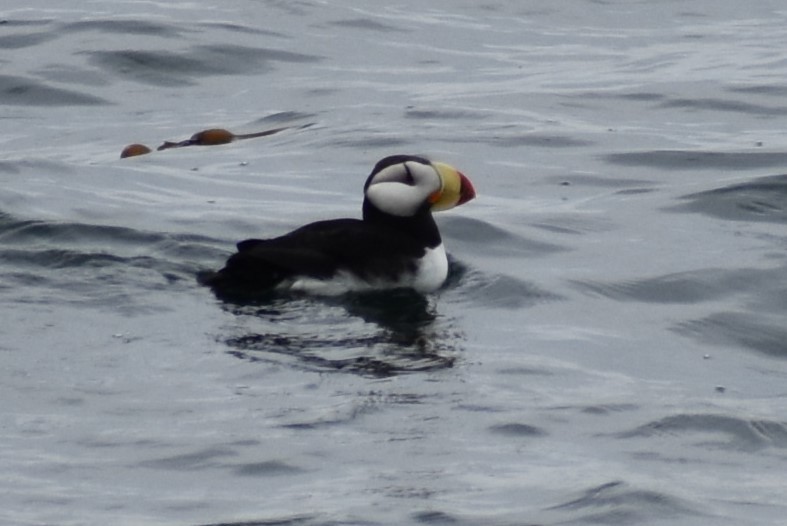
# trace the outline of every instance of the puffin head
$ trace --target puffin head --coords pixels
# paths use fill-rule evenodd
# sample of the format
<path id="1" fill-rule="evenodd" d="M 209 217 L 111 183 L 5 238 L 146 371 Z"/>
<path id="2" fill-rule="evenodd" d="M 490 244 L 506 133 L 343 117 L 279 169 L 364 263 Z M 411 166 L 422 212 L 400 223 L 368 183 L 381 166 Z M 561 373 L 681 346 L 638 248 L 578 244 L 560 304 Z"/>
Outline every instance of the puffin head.
<path id="1" fill-rule="evenodd" d="M 428 160 L 422 157 L 407 155 L 395 155 L 384 158 L 377 163 L 366 181 L 364 188 L 365 197 L 374 207 L 383 212 L 394 216 L 407 217 L 414 215 L 426 205 L 430 211 L 447 210 L 471 200 L 475 197 L 475 191 L 469 179 L 455 168 L 447 164 Z"/>

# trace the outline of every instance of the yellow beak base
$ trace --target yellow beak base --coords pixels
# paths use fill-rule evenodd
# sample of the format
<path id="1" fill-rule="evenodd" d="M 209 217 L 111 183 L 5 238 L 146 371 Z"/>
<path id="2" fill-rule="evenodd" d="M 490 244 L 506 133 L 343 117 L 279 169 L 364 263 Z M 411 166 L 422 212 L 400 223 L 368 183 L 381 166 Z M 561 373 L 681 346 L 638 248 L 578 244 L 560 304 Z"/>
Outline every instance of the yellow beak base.
<path id="1" fill-rule="evenodd" d="M 448 164 L 437 162 L 431 162 L 437 172 L 441 180 L 442 188 L 430 195 L 429 200 L 432 204 L 431 211 L 439 211 L 448 210 L 475 198 L 475 191 L 468 178 L 456 169 Z"/>

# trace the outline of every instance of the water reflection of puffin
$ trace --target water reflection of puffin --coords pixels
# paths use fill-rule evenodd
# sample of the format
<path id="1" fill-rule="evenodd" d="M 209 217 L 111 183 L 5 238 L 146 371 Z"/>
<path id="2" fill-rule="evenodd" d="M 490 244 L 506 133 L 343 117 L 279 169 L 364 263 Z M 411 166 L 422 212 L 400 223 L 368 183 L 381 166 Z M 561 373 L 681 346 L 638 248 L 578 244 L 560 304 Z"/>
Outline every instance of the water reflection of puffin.
<path id="1" fill-rule="evenodd" d="M 335 295 L 347 292 L 408 288 L 420 292 L 433 292 L 444 283 L 448 272 L 448 261 L 432 211 L 447 210 L 475 198 L 475 190 L 467 177 L 449 165 L 410 155 L 395 155 L 383 159 L 376 164 L 364 186 L 363 219 L 337 219 L 311 223 L 280 237 L 269 239 L 248 239 L 237 244 L 238 252 L 229 258 L 224 268 L 216 272 L 200 273 L 200 283 L 210 286 L 219 297 L 225 299 L 249 299 L 277 290 L 292 290 L 324 295 Z"/>
<path id="2" fill-rule="evenodd" d="M 278 295 L 261 302 L 226 302 L 222 306 L 226 311 L 246 320 L 224 342 L 230 355 L 245 360 L 253 361 L 286 362 L 294 366 L 311 370 L 341 372 L 377 377 L 388 377 L 403 373 L 433 371 L 450 368 L 455 364 L 463 338 L 460 330 L 453 326 L 450 319 L 438 316 L 433 299 L 410 288 L 385 291 L 352 293 L 330 298 L 317 298 L 304 295 Z"/>

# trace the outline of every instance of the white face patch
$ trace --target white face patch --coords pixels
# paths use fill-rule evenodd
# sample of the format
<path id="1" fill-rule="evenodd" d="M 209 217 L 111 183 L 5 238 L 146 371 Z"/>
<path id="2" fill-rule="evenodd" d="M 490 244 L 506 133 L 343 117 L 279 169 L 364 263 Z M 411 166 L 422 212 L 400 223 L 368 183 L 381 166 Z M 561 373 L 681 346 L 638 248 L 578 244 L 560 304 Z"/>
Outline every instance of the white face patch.
<path id="1" fill-rule="evenodd" d="M 410 161 L 385 168 L 375 175 L 366 191 L 366 197 L 380 210 L 388 214 L 405 217 L 414 215 L 432 193 L 440 190 L 442 183 L 439 175 L 433 166 L 411 161 Z"/>

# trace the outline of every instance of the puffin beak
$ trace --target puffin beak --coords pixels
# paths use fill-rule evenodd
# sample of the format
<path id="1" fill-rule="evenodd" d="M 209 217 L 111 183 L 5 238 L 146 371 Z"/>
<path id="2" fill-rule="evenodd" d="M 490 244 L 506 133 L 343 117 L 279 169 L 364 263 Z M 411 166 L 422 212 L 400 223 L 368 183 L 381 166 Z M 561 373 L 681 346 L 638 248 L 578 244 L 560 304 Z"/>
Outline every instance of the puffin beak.
<path id="1" fill-rule="evenodd" d="M 439 175 L 442 185 L 441 189 L 433 193 L 429 197 L 429 202 L 432 203 L 431 210 L 436 211 L 447 210 L 465 203 L 473 199 L 476 195 L 475 190 L 469 179 L 463 174 L 453 167 L 447 164 L 438 162 L 431 163 Z"/>

